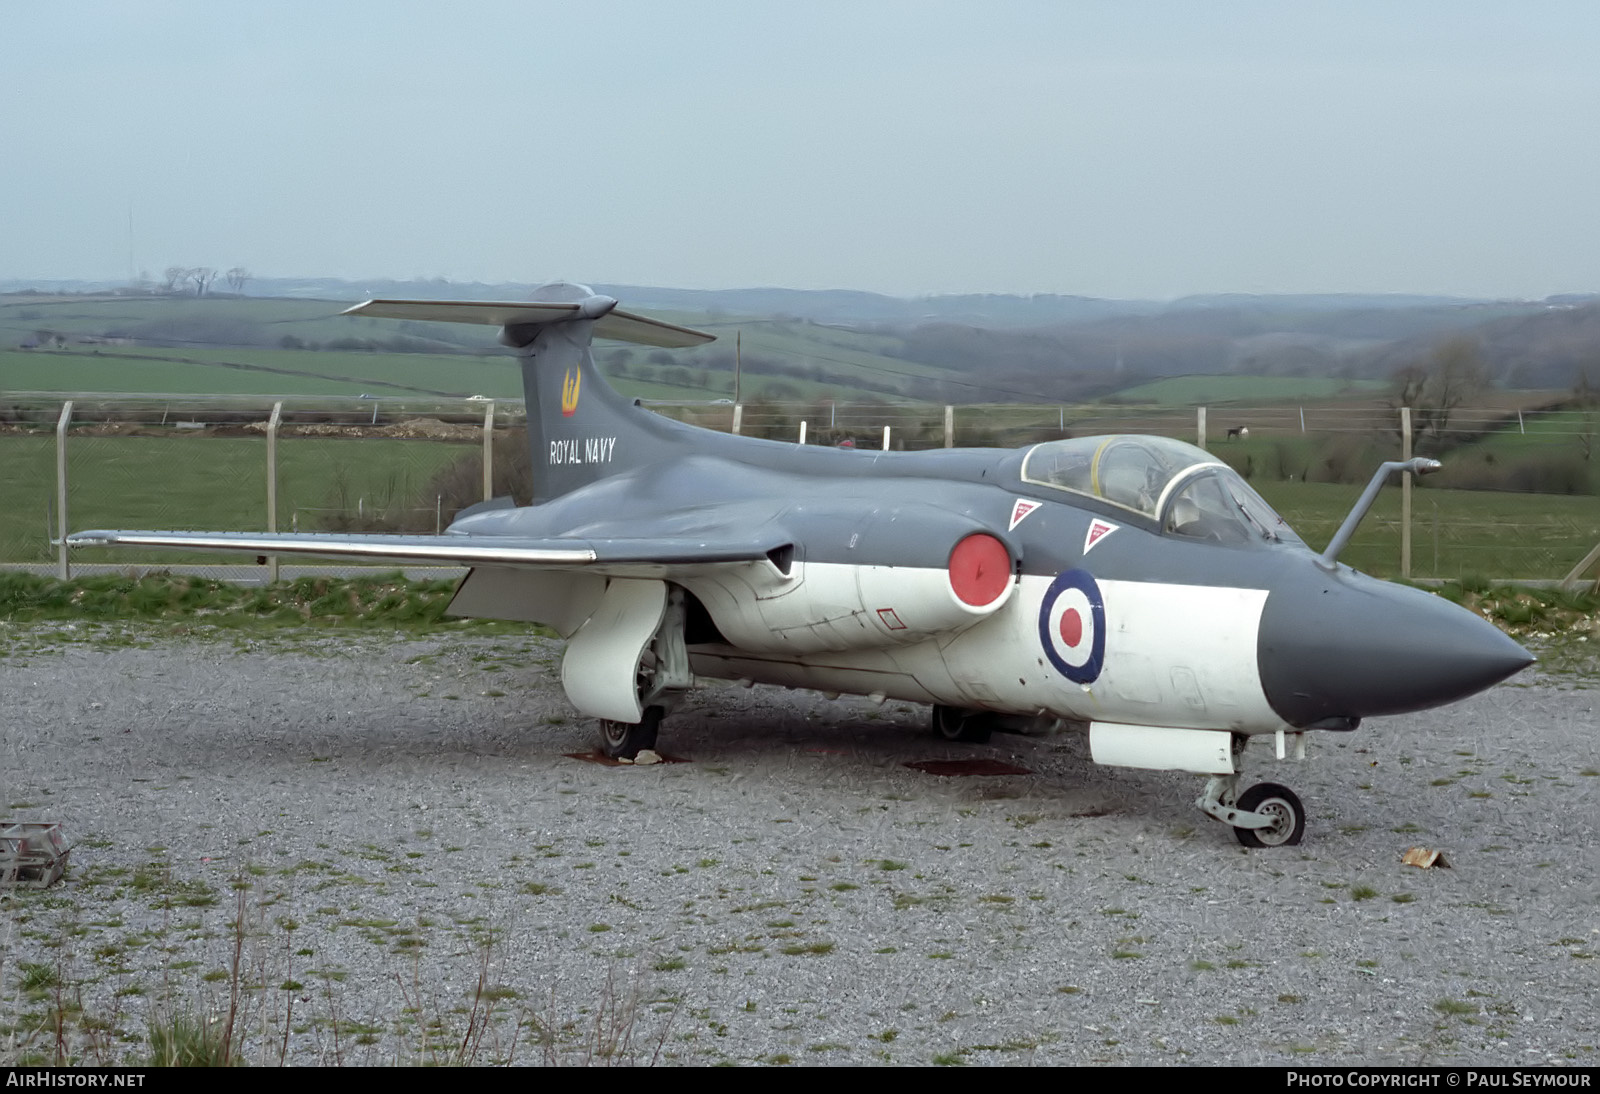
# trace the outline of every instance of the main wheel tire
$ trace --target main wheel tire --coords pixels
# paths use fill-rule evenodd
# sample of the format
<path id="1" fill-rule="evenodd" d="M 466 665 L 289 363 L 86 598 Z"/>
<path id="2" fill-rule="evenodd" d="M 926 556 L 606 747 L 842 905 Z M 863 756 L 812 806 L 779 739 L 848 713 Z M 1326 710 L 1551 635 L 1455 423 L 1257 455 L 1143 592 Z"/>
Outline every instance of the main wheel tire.
<path id="1" fill-rule="evenodd" d="M 1248 847 L 1270 847 L 1300 844 L 1303 836 L 1305 824 L 1305 810 L 1299 798 L 1287 788 L 1278 784 L 1262 783 L 1249 788 L 1237 799 L 1237 808 L 1244 811 L 1268 814 L 1274 818 L 1274 823 L 1266 828 L 1234 827 L 1235 836 L 1241 844 Z"/>
<path id="2" fill-rule="evenodd" d="M 629 723 L 607 720 L 600 720 L 600 748 L 605 756 L 615 759 L 634 759 L 641 750 L 653 749 L 656 743 L 660 724 L 664 715 L 664 707 L 652 706 L 645 709 L 640 723 Z"/>
<path id="3" fill-rule="evenodd" d="M 950 742 L 983 743 L 990 739 L 992 728 L 987 715 L 949 706 L 934 705 L 931 714 L 931 728 L 936 735 Z"/>

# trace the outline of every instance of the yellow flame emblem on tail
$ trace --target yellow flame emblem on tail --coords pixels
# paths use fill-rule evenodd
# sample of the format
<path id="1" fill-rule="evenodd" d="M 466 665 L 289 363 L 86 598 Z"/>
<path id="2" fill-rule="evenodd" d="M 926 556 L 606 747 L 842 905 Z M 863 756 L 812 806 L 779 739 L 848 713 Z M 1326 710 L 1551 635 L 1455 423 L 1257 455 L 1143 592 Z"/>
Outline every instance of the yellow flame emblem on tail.
<path id="1" fill-rule="evenodd" d="M 574 416 L 578 404 L 581 376 L 578 372 L 569 370 L 565 374 L 562 386 L 561 411 L 564 417 Z"/>

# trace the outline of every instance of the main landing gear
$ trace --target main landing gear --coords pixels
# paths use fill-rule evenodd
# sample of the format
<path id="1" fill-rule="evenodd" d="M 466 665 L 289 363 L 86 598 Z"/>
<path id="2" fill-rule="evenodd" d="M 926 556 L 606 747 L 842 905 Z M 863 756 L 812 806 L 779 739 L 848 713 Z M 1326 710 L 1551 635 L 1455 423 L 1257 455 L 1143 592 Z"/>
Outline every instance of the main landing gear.
<path id="1" fill-rule="evenodd" d="M 641 751 L 655 748 L 661 723 L 668 710 L 693 684 L 685 637 L 686 604 L 684 590 L 677 586 L 669 586 L 665 611 L 657 632 L 641 656 L 635 672 L 635 685 L 642 715 L 639 722 L 633 723 L 603 719 L 599 720 L 599 748 L 608 758 L 633 760 Z"/>
<path id="2" fill-rule="evenodd" d="M 984 712 L 936 704 L 931 708 L 930 727 L 935 735 L 949 742 L 984 743 L 990 739 L 994 726 L 993 716 Z"/>
<path id="3" fill-rule="evenodd" d="M 600 749 L 605 756 L 615 759 L 634 759 L 641 750 L 654 749 L 660 725 L 666 709 L 658 704 L 645 708 L 641 722 L 634 724 L 603 719 L 599 721 Z"/>

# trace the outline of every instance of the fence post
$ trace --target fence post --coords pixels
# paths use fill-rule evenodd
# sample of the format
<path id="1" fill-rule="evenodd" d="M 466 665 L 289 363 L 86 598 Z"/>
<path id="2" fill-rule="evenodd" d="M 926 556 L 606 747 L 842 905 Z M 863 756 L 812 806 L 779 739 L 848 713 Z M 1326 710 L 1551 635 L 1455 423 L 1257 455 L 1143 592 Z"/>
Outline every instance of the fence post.
<path id="1" fill-rule="evenodd" d="M 74 405 L 72 399 L 63 403 L 57 426 L 57 506 L 58 576 L 63 581 L 70 579 L 70 565 L 66 540 L 68 532 L 68 467 L 66 449 L 66 432 Z"/>
<path id="2" fill-rule="evenodd" d="M 1197 445 L 1202 449 L 1206 449 L 1207 437 L 1207 407 L 1201 406 L 1197 408 Z"/>
<path id="3" fill-rule="evenodd" d="M 281 419 L 282 401 L 273 404 L 267 428 L 267 531 L 274 534 L 277 530 L 277 489 L 278 485 L 277 462 L 277 436 Z M 277 555 L 268 555 L 268 583 L 277 583 L 279 579 L 279 560 Z"/>
<path id="4" fill-rule="evenodd" d="M 731 431 L 733 435 L 740 435 L 742 428 L 742 417 L 743 407 L 741 403 L 734 403 L 732 425 Z"/>
<path id="5" fill-rule="evenodd" d="M 494 402 L 490 401 L 486 406 L 483 429 L 483 500 L 488 501 L 492 499 L 493 481 L 493 456 L 492 445 L 494 418 Z"/>
<path id="6" fill-rule="evenodd" d="M 1413 473 L 1405 471 L 1402 480 L 1401 557 L 1401 577 L 1410 578 L 1412 570 L 1412 529 L 1411 525 L 1412 503 L 1412 487 Z M 1401 407 L 1402 461 L 1411 459 L 1413 442 L 1410 407 Z"/>
<path id="7" fill-rule="evenodd" d="M 944 448 L 954 448 L 954 405 L 946 405 L 944 416 Z"/>
<path id="8" fill-rule="evenodd" d="M 798 443 L 802 445 L 806 444 L 807 430 L 807 421 L 801 419 L 798 432 Z"/>
<path id="9" fill-rule="evenodd" d="M 1565 590 L 1575 585 L 1586 570 L 1597 561 L 1600 561 L 1600 542 L 1561 580 L 1560 587 Z M 1596 588 L 1600 590 L 1600 579 L 1596 580 Z"/>
<path id="10" fill-rule="evenodd" d="M 891 426 L 886 424 L 883 428 L 882 450 L 887 452 L 890 448 L 891 440 Z"/>

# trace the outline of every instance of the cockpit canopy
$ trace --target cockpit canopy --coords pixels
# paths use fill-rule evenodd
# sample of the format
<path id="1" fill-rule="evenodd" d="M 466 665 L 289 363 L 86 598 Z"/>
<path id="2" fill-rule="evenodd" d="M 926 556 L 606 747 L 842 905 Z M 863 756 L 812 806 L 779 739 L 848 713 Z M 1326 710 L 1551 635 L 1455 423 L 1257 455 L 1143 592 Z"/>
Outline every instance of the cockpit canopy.
<path id="1" fill-rule="evenodd" d="M 1116 435 L 1045 442 L 1030 449 L 1022 462 L 1021 477 L 1025 483 L 1067 491 L 1131 511 L 1159 524 L 1164 533 L 1224 544 L 1301 542 L 1286 523 L 1237 473 L 1200 448 L 1168 438 L 1142 435 Z"/>

